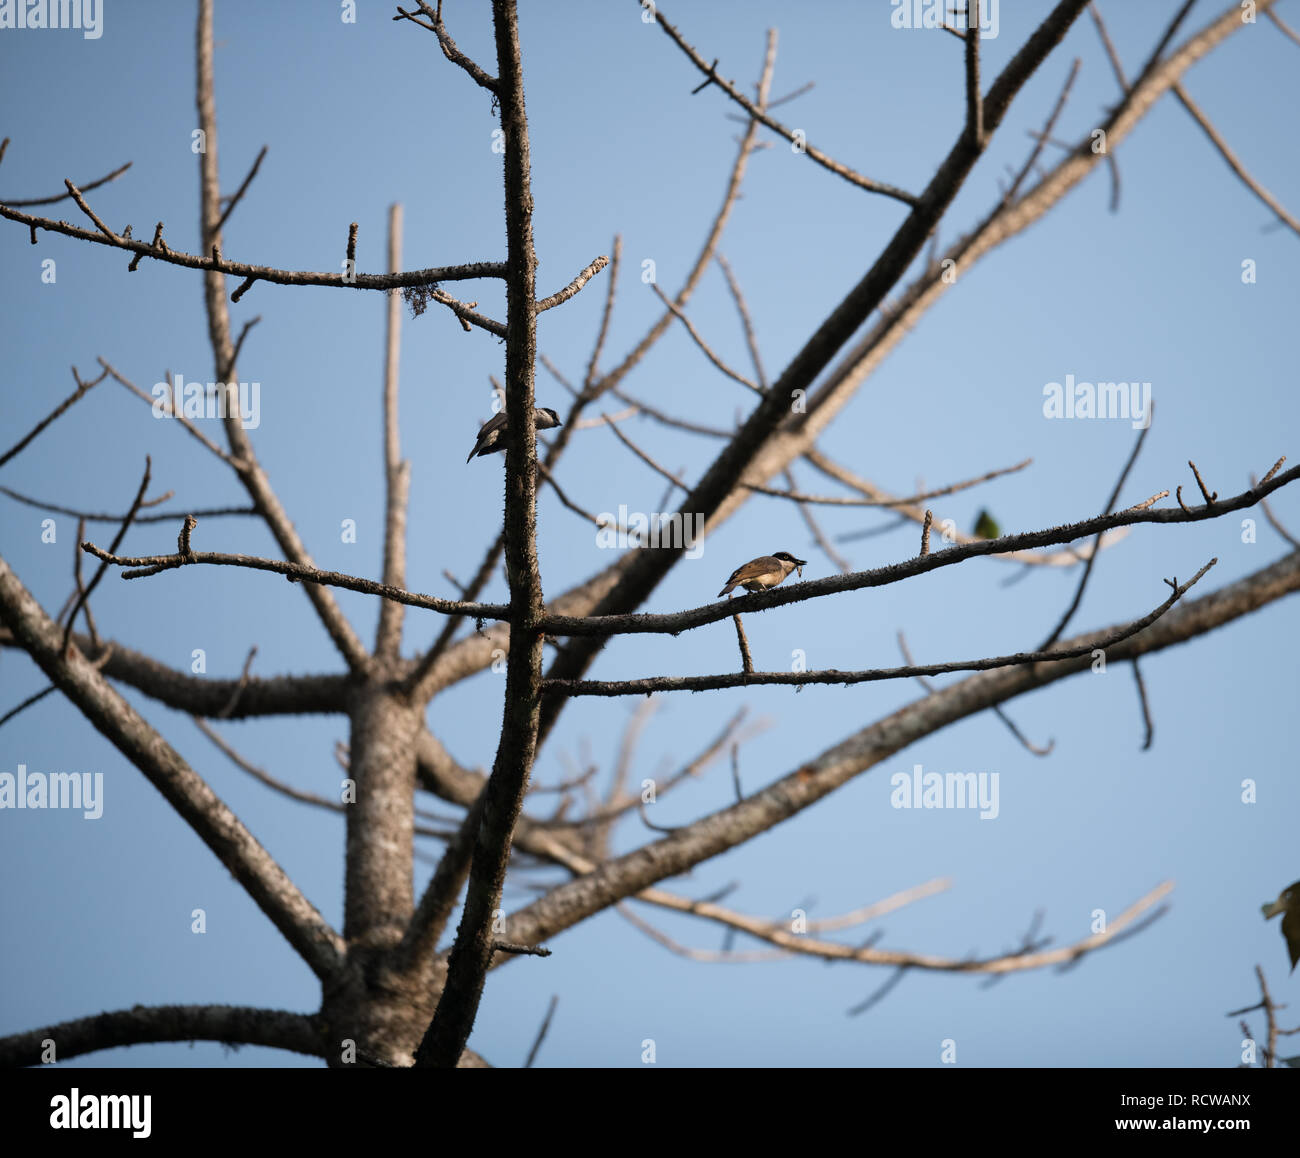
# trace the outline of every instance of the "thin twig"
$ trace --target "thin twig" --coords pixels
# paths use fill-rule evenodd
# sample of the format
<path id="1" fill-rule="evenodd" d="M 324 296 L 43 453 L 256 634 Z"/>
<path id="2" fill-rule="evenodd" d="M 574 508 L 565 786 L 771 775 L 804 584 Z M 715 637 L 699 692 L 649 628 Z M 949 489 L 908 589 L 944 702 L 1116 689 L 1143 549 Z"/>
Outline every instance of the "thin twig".
<path id="1" fill-rule="evenodd" d="M 605 301 L 597 334 L 589 360 L 584 381 L 584 391 L 590 391 L 597 380 L 599 362 L 608 334 L 616 298 L 617 284 L 622 252 L 622 234 L 616 234 L 613 240 L 612 253 Z"/>
<path id="2" fill-rule="evenodd" d="M 850 573 L 853 569 L 849 561 L 837 552 L 826 536 L 806 502 L 799 501 L 798 505 L 799 513 L 817 544 L 842 574 Z M 790 468 L 786 467 L 784 473 L 788 485 L 793 493 L 795 485 L 794 476 Z"/>
<path id="3" fill-rule="evenodd" d="M 1252 177 L 1221 135 L 1200 108 L 1190 97 L 1180 82 L 1172 86 L 1173 93 L 1199 126 L 1231 169 L 1248 189 L 1276 215 L 1278 219 L 1295 233 L 1300 236 L 1300 221 L 1283 206 L 1270 191 Z"/>
<path id="4" fill-rule="evenodd" d="M 234 194 L 229 198 L 225 209 L 214 226 L 214 232 L 220 232 L 254 180 L 268 151 L 268 146 L 264 145 L 259 152 L 250 170 Z"/>
<path id="5" fill-rule="evenodd" d="M 642 450 L 611 421 L 609 421 L 607 415 L 601 415 L 607 419 L 607 427 L 622 443 L 647 465 L 681 489 L 685 493 L 690 494 L 690 487 L 682 481 L 679 477 L 662 466 Z"/>
<path id="6" fill-rule="evenodd" d="M 96 513 L 87 512 L 36 499 L 5 487 L 0 487 L 0 493 L 20 503 L 37 509 L 84 519 L 88 522 L 99 522 L 119 524 L 125 516 L 120 514 Z M 256 509 L 251 507 L 225 507 L 221 508 L 200 508 L 193 511 L 196 517 L 208 518 L 257 515 Z M 148 515 L 138 514 L 134 522 L 139 525 L 174 521 L 177 516 L 175 510 Z M 174 496 L 172 491 L 142 504 L 142 509 L 168 501 Z"/>
<path id="7" fill-rule="evenodd" d="M 498 96 L 500 92 L 500 81 L 489 74 L 460 50 L 448 32 L 441 16 L 441 0 L 435 10 L 424 0 L 417 0 L 420 12 L 428 18 L 429 23 L 424 23 L 399 6 L 393 20 L 406 19 L 435 33 L 445 57 L 464 71 L 480 86 Z"/>
<path id="8" fill-rule="evenodd" d="M 995 540 L 975 540 L 926 556 L 915 556 L 883 568 L 815 579 L 746 596 L 746 611 L 760 611 L 837 593 L 890 584 L 975 557 L 1023 550 L 1076 540 L 1108 529 L 1145 523 L 1180 523 L 1206 520 L 1255 505 L 1260 499 L 1300 478 L 1300 467 L 1294 467 L 1260 486 L 1210 506 L 1188 509 L 1131 509 L 1043 530 L 1003 536 Z M 118 557 L 90 543 L 82 548 L 119 566 L 144 569 L 124 573 L 124 578 L 135 578 L 188 564 L 229 565 L 274 572 L 324 586 L 336 586 L 398 600 L 445 614 L 508 621 L 512 612 L 504 605 L 463 603 L 395 590 L 369 580 L 281 560 L 210 552 L 183 559 L 178 556 Z M 724 599 L 674 613 L 613 613 L 597 615 L 543 614 L 536 628 L 547 635 L 606 637 L 617 634 L 676 633 L 729 618 L 734 612 Z"/>
<path id="9" fill-rule="evenodd" d="M 1300 34 L 1284 23 L 1280 16 L 1279 17 L 1272 7 L 1265 9 L 1265 15 L 1294 43 L 1300 46 Z"/>
<path id="10" fill-rule="evenodd" d="M 670 300 L 654 282 L 649 286 L 669 311 L 682 322 L 691 338 L 712 364 L 728 377 L 755 392 L 760 394 L 764 393 L 763 388 L 731 368 L 714 352 L 685 314 L 683 310 Z"/>
<path id="11" fill-rule="evenodd" d="M 209 739 L 222 752 L 240 769 L 267 787 L 291 799 L 338 814 L 347 814 L 349 806 L 335 799 L 297 788 L 272 776 L 263 769 L 251 763 L 225 741 L 223 737 L 201 717 L 191 715 L 192 721 Z M 446 839 L 454 836 L 454 831 L 447 829 L 438 829 L 416 824 L 413 828 L 415 835 Z"/>
<path id="12" fill-rule="evenodd" d="M 585 268 L 566 286 L 552 295 L 538 301 L 535 305 L 536 312 L 540 313 L 551 309 L 571 299 L 598 273 L 611 263 L 608 255 L 601 255 L 596 258 Z"/>
<path id="13" fill-rule="evenodd" d="M 993 705 L 992 710 L 1014 736 L 1028 751 L 1037 756 L 1044 757 L 1049 756 L 1054 748 L 1054 739 L 1050 739 L 1045 747 L 1036 745 L 1028 739 L 1006 712 L 998 705 Z M 900 651 L 906 663 L 911 666 L 916 665 L 902 629 L 896 633 Z M 916 679 L 927 692 L 935 692 L 935 686 L 931 680 L 924 676 L 917 676 Z"/>
<path id="14" fill-rule="evenodd" d="M 494 940 L 491 945 L 491 949 L 495 952 L 501 952 L 513 955 L 526 955 L 542 957 L 548 957 L 553 953 L 550 949 L 540 946 L 535 946 L 499 940 Z"/>
<path id="15" fill-rule="evenodd" d="M 170 389 L 169 398 L 163 405 L 160 412 L 180 423 L 183 428 L 210 451 L 241 475 L 247 468 L 244 462 L 224 450 L 205 435 L 183 412 L 175 396 L 175 390 L 169 372 L 167 378 Z M 118 372 L 115 368 L 101 357 L 96 359 L 109 375 L 151 407 L 155 405 L 156 400 Z"/>
<path id="16" fill-rule="evenodd" d="M 1189 460 L 1188 465 L 1192 470 L 1207 506 L 1212 506 L 1218 498 L 1218 492 L 1210 493 L 1203 480 L 1198 469 L 1193 461 Z"/>
<path id="17" fill-rule="evenodd" d="M 842 496 L 825 496 L 797 492 L 792 489 L 780 490 L 755 484 L 743 484 L 748 489 L 762 494 L 789 499 L 796 502 L 835 506 L 879 508 L 887 509 L 913 505 L 937 497 L 950 495 L 1002 476 L 1020 471 L 1032 464 L 1031 458 L 1009 467 L 997 469 L 975 478 L 961 481 L 942 488 L 927 491 L 903 498 L 878 499 L 874 498 L 855 499 Z"/>
<path id="18" fill-rule="evenodd" d="M 1039 650 L 1045 650 L 1060 637 L 1080 604 L 1092 569 L 1099 552 L 1101 536 L 1099 531 L 1086 561 L 1072 601 L 1053 630 L 1039 646 Z M 1150 420 L 1142 429 L 1102 514 L 1109 515 L 1114 508 L 1129 474 L 1140 452 L 1151 425 Z M 1154 402 L 1148 417 L 1153 418 Z"/>
<path id="19" fill-rule="evenodd" d="M 75 226 L 63 221 L 26 214 L 8 204 L 0 204 L 0 217 L 34 228 L 120 249 L 167 264 L 220 273 L 241 279 L 285 285 L 308 285 L 357 290 L 389 290 L 417 287 L 429 289 L 439 282 L 504 278 L 506 271 L 504 262 L 481 262 L 414 270 L 395 275 L 355 273 L 346 279 L 343 272 L 320 272 L 287 270 L 212 257 L 211 253 L 193 254 L 169 248 L 162 241 L 148 242 Z"/>
<path id="20" fill-rule="evenodd" d="M 766 390 L 769 385 L 762 361 L 751 316 L 745 299 L 733 270 L 723 254 L 718 253 L 715 259 L 723 272 L 730 292 L 740 317 L 751 359 L 756 381 L 761 389 Z"/>
<path id="21" fill-rule="evenodd" d="M 255 644 L 250 649 L 243 666 L 239 680 L 226 705 L 215 714 L 214 718 L 221 719 L 229 719 L 232 715 L 248 684 L 252 664 L 258 650 Z"/>
<path id="22" fill-rule="evenodd" d="M 65 629 L 62 644 L 62 654 L 66 659 L 72 642 L 72 631 L 78 612 L 86 603 L 108 569 L 110 563 L 104 559 L 86 588 L 80 593 L 71 613 Z M 146 455 L 146 464 L 142 479 L 132 504 L 109 548 L 110 555 L 116 552 L 130 527 L 142 503 L 151 478 L 151 457 Z"/>
<path id="23" fill-rule="evenodd" d="M 740 615 L 736 614 L 733 618 L 742 660 L 742 671 L 747 674 L 754 671 L 752 657 Z"/>
<path id="24" fill-rule="evenodd" d="M 0 727 L 18 715 L 26 709 L 57 690 L 56 685 L 51 684 L 23 700 L 13 708 L 0 717 Z"/>
<path id="25" fill-rule="evenodd" d="M 552 1019 L 558 1004 L 558 995 L 552 995 L 546 1013 L 522 1068 L 531 1068 L 550 1027 Z"/>
<path id="26" fill-rule="evenodd" d="M 0 457 L 0 468 L 18 454 L 47 427 L 78 401 L 95 386 L 102 382 L 107 375 L 106 371 L 90 382 L 83 382 L 74 367 L 72 372 L 78 388 L 65 399 L 49 414 L 35 425 L 23 438 Z"/>
<path id="27" fill-rule="evenodd" d="M 72 197 L 65 187 L 65 192 L 44 198 L 26 199 L 0 199 L 0 203 L 17 208 L 25 208 L 56 203 Z M 117 179 L 131 167 L 132 162 L 128 162 L 103 177 L 78 187 L 83 194 L 89 192 Z M 3 145 L 0 145 L 0 159 L 9 140 L 5 138 Z"/>
<path id="28" fill-rule="evenodd" d="M 1106 649 L 1139 633 L 1166 613 L 1218 560 L 1213 558 L 1186 584 L 1174 584 L 1171 597 L 1146 615 L 1110 633 L 1101 640 L 1072 648 L 1026 652 L 974 660 L 886 669 L 847 671 L 835 669 L 798 672 L 763 672 L 699 676 L 664 676 L 604 681 L 549 678 L 543 682 L 547 693 L 565 697 L 588 696 L 612 697 L 674 691 L 701 691 L 746 686 L 750 684 L 802 686 L 813 684 L 852 685 L 925 675 L 945 674 L 960 671 L 982 671 L 1011 666 L 1028 666 L 1090 656 L 1098 649 Z"/>
<path id="29" fill-rule="evenodd" d="M 83 553 L 78 546 L 74 546 L 74 591 L 69 600 L 69 607 L 75 606 L 75 599 L 85 599 L 85 589 L 82 576 L 82 565 Z M 86 623 L 95 652 L 99 654 L 102 646 L 98 634 L 94 618 L 89 603 L 85 602 L 83 608 Z M 75 543 L 78 545 L 84 540 L 86 521 L 79 518 Z"/>
<path id="30" fill-rule="evenodd" d="M 634 898 L 721 923 L 790 952 L 830 960 L 847 961 L 949 972 L 994 975 L 1031 970 L 1080 960 L 1083 956 L 1121 940 L 1139 916 L 1165 897 L 1174 886 L 1166 881 L 1135 902 L 1110 922 L 1106 930 L 1070 945 L 1035 953 L 1015 952 L 982 959 L 971 957 L 955 959 L 874 948 L 871 943 L 859 946 L 815 939 L 765 921 L 735 913 L 706 902 L 694 902 L 648 888 Z M 657 935 L 643 922 L 634 922 L 657 941 L 696 960 L 722 962 L 745 959 L 729 954 L 678 947 L 662 934 Z"/>
<path id="31" fill-rule="evenodd" d="M 107 226 L 93 211 L 85 200 L 80 190 L 69 180 L 65 179 L 65 185 L 78 206 L 106 238 L 115 243 L 123 240 Z"/>
<path id="32" fill-rule="evenodd" d="M 1267 520 L 1277 533 L 1295 549 L 1300 550 L 1300 540 L 1290 533 L 1276 517 L 1266 499 L 1261 498 L 1260 504 Z M 1285 458 L 1284 456 L 1270 471 L 1263 481 L 1267 481 L 1278 469 Z M 1252 488 L 1256 485 L 1252 474 Z"/>
<path id="33" fill-rule="evenodd" d="M 1144 723 L 1145 734 L 1142 751 L 1150 750 L 1153 742 L 1153 723 L 1146 690 L 1138 659 L 1134 657 L 1132 665 Z"/>
<path id="34" fill-rule="evenodd" d="M 716 71 L 716 60 L 711 67 L 665 18 L 662 9 L 656 9 L 656 22 L 687 56 L 698 69 L 731 99 L 742 107 L 753 121 L 760 123 L 801 148 L 807 156 L 825 168 L 860 188 L 901 201 L 910 206 L 916 206 L 919 200 L 916 196 L 889 184 L 868 178 L 825 154 L 766 113 L 762 101 L 755 103 L 744 96 L 733 83 L 719 76 Z"/>

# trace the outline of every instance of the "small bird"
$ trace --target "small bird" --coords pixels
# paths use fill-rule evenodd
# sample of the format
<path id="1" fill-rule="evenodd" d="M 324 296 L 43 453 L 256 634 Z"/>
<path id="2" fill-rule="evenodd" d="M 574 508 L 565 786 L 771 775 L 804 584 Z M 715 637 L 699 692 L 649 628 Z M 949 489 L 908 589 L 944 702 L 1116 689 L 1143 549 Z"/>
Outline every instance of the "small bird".
<path id="1" fill-rule="evenodd" d="M 1292 973 L 1300 959 L 1300 881 L 1296 881 L 1281 893 L 1277 900 L 1270 905 L 1261 906 L 1266 920 L 1282 913 L 1281 928 L 1291 962 Z"/>
<path id="2" fill-rule="evenodd" d="M 807 562 L 786 551 L 778 551 L 771 555 L 756 558 L 742 565 L 733 572 L 718 597 L 729 594 L 735 586 L 740 586 L 750 592 L 765 590 L 776 586 L 785 580 L 792 571 L 798 571 L 800 577 Z"/>
<path id="3" fill-rule="evenodd" d="M 984 539 L 995 539 L 1001 536 L 1000 526 L 986 508 L 980 510 L 973 531 L 974 536 Z"/>
<path id="4" fill-rule="evenodd" d="M 506 450 L 507 413 L 503 409 L 486 422 L 480 429 L 476 442 L 467 459 L 467 463 L 475 457 Z M 535 429 L 542 430 L 558 427 L 562 424 L 555 409 L 536 407 L 534 411 Z"/>

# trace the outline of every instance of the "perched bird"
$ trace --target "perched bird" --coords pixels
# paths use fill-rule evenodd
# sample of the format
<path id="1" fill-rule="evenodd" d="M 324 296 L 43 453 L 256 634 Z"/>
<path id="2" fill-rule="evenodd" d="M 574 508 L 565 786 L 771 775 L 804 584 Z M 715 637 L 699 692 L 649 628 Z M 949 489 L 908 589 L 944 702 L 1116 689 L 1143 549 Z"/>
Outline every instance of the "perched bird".
<path id="1" fill-rule="evenodd" d="M 759 557 L 744 564 L 733 572 L 718 597 L 729 594 L 735 586 L 742 586 L 746 591 L 755 592 L 775 587 L 785 580 L 791 572 L 797 570 L 801 578 L 803 566 L 808 564 L 806 560 L 799 559 L 787 551 L 778 551 L 771 555 Z"/>
<path id="2" fill-rule="evenodd" d="M 974 536 L 984 539 L 995 539 L 1000 537 L 1001 533 L 999 525 L 991 515 L 987 509 L 980 509 L 973 531 Z"/>
<path id="3" fill-rule="evenodd" d="M 1300 881 L 1296 881 L 1281 893 L 1277 900 L 1270 905 L 1262 906 L 1263 915 L 1267 920 L 1282 913 L 1281 930 L 1286 943 L 1293 973 L 1300 960 Z"/>
<path id="4" fill-rule="evenodd" d="M 467 463 L 475 457 L 506 450 L 507 413 L 503 409 L 486 422 L 480 429 L 476 442 L 467 459 Z M 555 409 L 536 407 L 534 411 L 535 429 L 542 430 L 558 427 L 562 424 Z"/>

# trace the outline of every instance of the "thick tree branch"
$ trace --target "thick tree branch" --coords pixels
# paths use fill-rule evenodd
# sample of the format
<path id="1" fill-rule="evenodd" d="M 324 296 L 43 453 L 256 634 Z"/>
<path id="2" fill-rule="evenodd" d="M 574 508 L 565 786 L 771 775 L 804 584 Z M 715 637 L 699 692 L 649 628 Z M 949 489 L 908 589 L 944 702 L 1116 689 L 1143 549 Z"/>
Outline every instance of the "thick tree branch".
<path id="1" fill-rule="evenodd" d="M 509 605 L 477 603 L 445 599 L 411 592 L 376 581 L 318 569 L 311 564 L 225 553 L 192 551 L 187 555 L 175 554 L 138 557 L 117 556 L 87 541 L 81 548 L 96 557 L 134 570 L 123 571 L 122 578 L 128 580 L 151 577 L 166 571 L 197 565 L 231 566 L 283 574 L 293 582 L 303 582 L 313 585 L 332 586 L 373 595 L 404 604 L 457 616 L 468 615 L 486 618 L 510 619 Z"/>
<path id="2" fill-rule="evenodd" d="M 757 451 L 789 415 L 796 391 L 806 391 L 857 329 L 879 305 L 918 254 L 983 151 L 963 132 L 939 167 L 924 193 L 868 272 L 831 313 L 793 359 L 680 507 L 684 517 L 704 516 L 711 523 L 750 465 Z M 984 100 L 984 126 L 989 136 L 998 128 L 1015 94 L 1063 36 L 1088 0 L 1061 0 L 1010 61 Z M 630 552 L 630 561 L 621 560 L 619 580 L 613 593 L 592 610 L 599 615 L 623 612 L 640 604 L 680 558 L 684 549 Z M 596 655 L 599 644 L 587 643 L 567 649 L 552 665 L 548 676 L 559 679 L 577 679 Z M 539 740 L 545 740 L 564 701 L 549 698 L 543 709 Z"/>
<path id="3" fill-rule="evenodd" d="M 533 241 L 530 157 L 516 0 L 493 0 L 493 19 L 498 61 L 498 95 L 505 142 L 505 212 L 508 243 L 506 373 L 507 408 L 513 419 L 507 429 L 505 547 L 512 625 L 502 728 L 470 872 L 463 917 L 447 965 L 447 979 L 433 1019 L 416 1054 L 417 1066 L 453 1067 L 462 1054 L 474 1022 L 485 978 L 494 956 L 493 915 L 500 903 L 513 833 L 527 787 L 538 738 L 543 632 L 537 627 L 544 607 L 536 544 L 536 434 L 534 416 L 534 367 L 536 358 L 535 255 Z"/>
<path id="4" fill-rule="evenodd" d="M 1092 952 L 1117 941 L 1131 931 L 1137 918 L 1164 899 L 1173 889 L 1173 882 L 1164 882 L 1139 899 L 1108 923 L 1105 929 L 1070 945 L 1049 950 L 1012 952 L 986 957 L 949 958 L 903 951 L 878 949 L 870 945 L 853 945 L 813 938 L 802 933 L 796 934 L 779 925 L 727 911 L 706 902 L 682 905 L 681 911 L 710 919 L 781 948 L 783 957 L 793 953 L 829 960 L 957 973 L 976 973 L 994 976 L 1073 963 Z M 656 936 L 660 943 L 697 961 L 735 960 L 740 955 L 696 950 L 684 950 Z M 644 901 L 647 893 L 658 895 L 660 890 L 647 890 L 636 898 Z M 654 936 L 645 925 L 638 923 L 643 930 Z M 662 899 L 651 902 L 662 904 Z"/>
<path id="5" fill-rule="evenodd" d="M 1140 632 L 1160 617 L 1216 563 L 1216 559 L 1208 563 L 1189 582 L 1176 586 L 1171 597 L 1147 615 L 1124 626 L 1103 639 L 1074 649 L 1044 649 L 982 659 L 859 671 L 819 670 L 796 672 L 754 672 L 748 668 L 740 673 L 703 676 L 662 676 L 613 681 L 544 681 L 544 692 L 564 696 L 604 696 L 641 695 L 679 690 L 699 691 L 758 685 L 802 686 L 812 684 L 854 685 L 860 683 L 970 671 L 981 671 L 1018 665 L 1064 661 L 1110 647 Z M 739 625 L 739 614 L 734 619 Z"/>
<path id="6" fill-rule="evenodd" d="M 729 618 L 738 611 L 748 613 L 767 610 L 829 594 L 885 585 L 980 556 L 1069 542 L 1112 528 L 1141 523 L 1181 523 L 1201 521 L 1254 505 L 1276 488 L 1300 479 L 1300 467 L 1295 467 L 1239 495 L 1208 505 L 1182 510 L 1175 508 L 1152 509 L 1144 505 L 1052 528 L 972 542 L 913 557 L 885 567 L 800 582 L 730 600 L 721 600 L 683 611 L 660 614 L 633 613 L 609 615 L 570 616 L 558 613 L 548 614 L 541 622 L 548 635 L 603 636 L 614 634 L 674 633 Z M 666 550 L 644 554 L 665 554 Z"/>
<path id="7" fill-rule="evenodd" d="M 421 729 L 421 713 L 404 697 L 392 693 L 387 687 L 371 685 L 351 697 L 349 778 L 355 783 L 355 798 L 346 809 L 344 932 L 350 953 L 392 950 L 400 940 L 414 911 L 413 877 L 414 801 L 416 778 L 416 738 Z"/>
<path id="8" fill-rule="evenodd" d="M 597 274 L 610 264 L 610 256 L 602 255 L 596 258 L 586 267 L 565 287 L 553 294 L 537 302 L 534 307 L 538 313 L 545 312 L 571 299 Z"/>
<path id="9" fill-rule="evenodd" d="M 225 718 L 236 720 L 267 716 L 346 712 L 352 681 L 346 674 L 314 675 L 287 675 L 241 679 L 205 679 L 166 665 L 113 639 L 97 645 L 88 635 L 74 632 L 73 639 L 78 649 L 109 678 L 126 684 L 167 707 L 202 717 L 219 718 L 239 690 L 238 700 Z M 11 632 L 0 634 L 2 647 L 16 644 Z"/>
<path id="10" fill-rule="evenodd" d="M 182 757 L 109 685 L 89 660 L 73 649 L 66 658 L 61 655 L 61 633 L 2 558 L 0 561 L 0 619 L 43 671 L 93 725 L 142 772 L 218 857 L 318 976 L 328 980 L 342 965 L 343 942 L 261 845 Z"/>
<path id="11" fill-rule="evenodd" d="M 438 662 L 450 645 L 453 635 L 462 622 L 460 615 L 448 619 L 431 648 L 422 656 L 405 682 L 404 688 L 417 702 L 426 703 L 432 698 L 435 689 L 434 682 Z M 485 555 L 473 579 L 461 592 L 465 601 L 474 601 L 486 586 L 494 573 L 504 549 L 504 527 Z"/>
<path id="12" fill-rule="evenodd" d="M 345 816 L 350 806 L 336 799 L 294 787 L 274 777 L 242 756 L 213 728 L 200 718 L 196 716 L 191 718 L 201 732 L 241 770 L 272 790 L 298 802 Z M 417 825 L 412 829 L 416 835 L 445 839 L 455 834 L 451 830 Z"/>
<path id="13" fill-rule="evenodd" d="M 983 146 L 984 140 L 983 105 L 980 85 L 980 0 L 966 0 L 965 63 L 965 78 L 967 111 L 966 128 L 976 146 Z"/>
<path id="14" fill-rule="evenodd" d="M 96 1051 L 138 1044 L 183 1041 L 215 1041 L 230 1045 L 260 1045 L 320 1057 L 325 1053 L 323 1030 L 317 1016 L 272 1009 L 222 1005 L 185 1005 L 151 1006 L 137 1005 L 131 1008 L 102 1013 L 0 1038 L 0 1068 L 42 1065 L 46 1060 L 44 1042 L 53 1042 L 54 1060 L 61 1061 Z"/>
<path id="15" fill-rule="evenodd" d="M 508 918 L 503 936 L 522 943 L 538 943 L 658 881 L 678 875 L 790 818 L 857 776 L 945 726 L 1027 692 L 1090 669 L 1092 660 L 1085 658 L 1048 665 L 1020 666 L 976 674 L 911 704 L 852 735 L 741 802 L 685 826 L 671 836 L 604 863 L 588 875 L 562 885 Z M 1187 601 L 1139 634 L 1113 646 L 1107 653 L 1108 663 L 1122 662 L 1191 640 L 1300 589 L 1300 552 L 1294 552 L 1264 569 L 1197 600 Z M 1079 648 L 1107 637 L 1110 628 L 1064 641 L 1063 648 Z"/>
<path id="16" fill-rule="evenodd" d="M 295 286 L 320 286 L 358 290 L 377 290 L 386 291 L 411 287 L 429 287 L 441 282 L 504 277 L 505 263 L 480 262 L 415 270 L 398 274 L 383 274 L 295 271 L 229 260 L 219 257 L 190 254 L 152 243 L 119 236 L 114 241 L 97 230 L 74 226 L 64 221 L 29 215 L 13 208 L 13 203 L 0 203 L 0 217 L 37 229 L 120 249 L 164 263 L 248 280 Z"/>
<path id="17" fill-rule="evenodd" d="M 1183 523 L 1203 521 L 1255 505 L 1267 495 L 1300 478 L 1299 465 L 1233 497 L 1197 507 L 1152 509 L 1149 499 L 1125 510 L 1047 529 L 967 542 L 941 551 L 914 556 L 886 567 L 805 581 L 740 597 L 741 610 L 749 614 L 832 594 L 891 584 L 978 556 L 995 555 L 1073 541 L 1109 530 L 1141 523 Z M 276 560 L 211 552 L 141 557 L 117 557 L 90 543 L 83 543 L 83 549 L 114 564 L 139 570 L 123 572 L 123 578 L 145 577 L 187 565 L 227 565 L 281 573 L 291 578 L 373 594 L 441 613 L 514 622 L 517 612 L 512 605 L 468 603 L 406 592 L 373 581 Z M 547 635 L 596 638 L 619 634 L 674 634 L 732 617 L 739 601 L 725 599 L 674 613 L 566 615 L 565 609 L 573 594 L 559 599 L 552 610 L 537 619 L 537 627 Z M 642 555 L 671 554 L 669 548 Z"/>
<path id="18" fill-rule="evenodd" d="M 448 923 L 461 890 L 467 880 L 486 801 L 484 790 L 467 812 L 454 836 L 449 840 L 397 950 L 400 968 L 408 969 L 427 966 Z"/>
<path id="19" fill-rule="evenodd" d="M 424 0 L 417 0 L 419 11 L 428 18 L 428 23 L 417 19 L 399 6 L 394 20 L 408 20 L 435 33 L 445 57 L 463 70 L 480 86 L 497 96 L 500 92 L 500 81 L 490 75 L 459 49 L 447 30 L 441 14 L 441 0 L 433 8 Z"/>
<path id="20" fill-rule="evenodd" d="M 301 565 L 312 566 L 311 558 L 256 457 L 239 415 L 237 378 L 229 310 L 225 295 L 225 273 L 209 267 L 204 274 L 204 300 L 217 380 L 225 387 L 227 404 L 224 427 L 231 454 L 244 465 L 236 474 L 285 555 Z M 205 149 L 199 154 L 200 176 L 200 235 L 204 251 L 219 251 L 222 239 L 218 224 L 221 220 L 215 87 L 213 67 L 213 25 L 212 0 L 200 0 L 196 32 L 196 100 L 199 124 L 204 135 Z M 325 629 L 351 670 L 362 671 L 368 668 L 370 657 L 329 590 L 311 583 L 304 589 Z"/>
<path id="21" fill-rule="evenodd" d="M 1043 217 L 1102 161 L 1104 156 L 1093 152 L 1091 136 L 1085 136 L 1062 161 L 1022 196 L 1005 204 L 1001 199 L 973 230 L 953 244 L 937 263 L 913 280 L 890 310 L 847 351 L 809 400 L 806 414 L 791 415 L 757 452 L 744 480 L 763 484 L 800 455 L 807 453 L 869 377 L 900 342 L 914 330 L 923 315 L 954 285 L 963 282 L 975 263 Z M 1101 127 L 1106 131 L 1110 152 L 1127 137 L 1165 92 L 1198 60 L 1243 27 L 1240 8 L 1235 2 L 1144 75 Z M 750 493 L 739 489 L 729 495 L 708 523 L 710 533 L 742 507 Z M 1037 147 L 1012 187 L 1016 189 L 1035 164 Z M 1069 80 L 1048 120 L 1049 127 L 1060 112 Z M 1260 7 L 1267 9 L 1275 0 L 1262 0 Z M 950 269 L 957 278 L 939 276 Z"/>
<path id="22" fill-rule="evenodd" d="M 405 588 L 406 530 L 409 499 L 410 466 L 401 459 L 399 419 L 399 375 L 401 320 L 400 302 L 395 294 L 387 299 L 384 374 L 382 402 L 386 500 L 383 581 L 386 586 Z M 376 658 L 391 664 L 397 657 L 401 642 L 403 619 L 402 604 L 386 599 L 381 603 L 375 649 Z M 401 263 L 403 217 L 401 204 L 390 205 L 388 228 L 388 264 L 390 273 L 398 273 Z"/>

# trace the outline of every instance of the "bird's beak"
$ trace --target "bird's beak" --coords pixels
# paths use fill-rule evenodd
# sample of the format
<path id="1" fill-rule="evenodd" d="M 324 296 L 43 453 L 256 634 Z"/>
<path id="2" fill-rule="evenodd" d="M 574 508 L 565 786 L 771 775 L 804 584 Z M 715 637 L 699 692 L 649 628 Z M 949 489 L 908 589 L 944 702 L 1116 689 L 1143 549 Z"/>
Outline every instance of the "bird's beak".
<path id="1" fill-rule="evenodd" d="M 800 579 L 802 576 L 802 567 L 808 565 L 808 561 L 795 559 L 797 575 Z"/>
<path id="2" fill-rule="evenodd" d="M 1261 906 L 1262 911 L 1265 919 L 1270 919 L 1285 911 L 1285 905 L 1282 899 L 1280 898 L 1271 904 Z"/>

